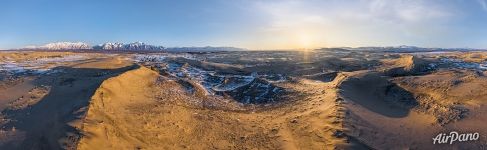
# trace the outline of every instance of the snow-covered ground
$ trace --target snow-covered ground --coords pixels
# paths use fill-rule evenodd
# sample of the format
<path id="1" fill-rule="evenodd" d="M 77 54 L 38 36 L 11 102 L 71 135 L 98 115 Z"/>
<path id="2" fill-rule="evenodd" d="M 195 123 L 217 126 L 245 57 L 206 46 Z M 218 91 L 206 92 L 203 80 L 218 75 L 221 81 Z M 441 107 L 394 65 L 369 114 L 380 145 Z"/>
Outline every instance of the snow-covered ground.
<path id="1" fill-rule="evenodd" d="M 440 64 L 448 64 L 455 68 L 464 69 L 470 69 L 483 71 L 487 70 L 487 62 L 476 63 L 474 62 L 466 62 L 460 59 L 445 58 L 441 58 L 440 60 Z"/>
<path id="2" fill-rule="evenodd" d="M 225 74 L 220 74 L 215 71 L 202 69 L 188 64 L 172 62 L 170 58 L 182 57 L 187 59 L 198 60 L 198 58 L 190 54 L 181 53 L 175 54 L 169 53 L 167 54 L 139 54 L 134 56 L 133 58 L 135 62 L 142 63 L 148 65 L 154 66 L 164 72 L 169 74 L 176 79 L 188 80 L 195 84 L 194 86 L 200 86 L 204 88 L 207 95 L 220 95 L 224 93 L 230 92 L 235 98 L 244 103 L 252 103 L 260 101 L 271 101 L 274 94 L 281 92 L 281 88 L 276 87 L 271 84 L 286 79 L 283 75 L 279 74 L 275 75 L 258 75 L 256 72 L 249 75 Z"/>
<path id="3" fill-rule="evenodd" d="M 35 74 L 44 73 L 49 73 L 49 71 L 53 68 L 61 65 L 67 62 L 71 62 L 83 60 L 87 59 L 87 57 L 82 55 L 69 55 L 62 57 L 42 58 L 34 60 L 23 61 L 17 62 L 19 61 L 8 60 L 0 61 L 0 71 L 5 71 L 10 72 L 15 74 L 24 73 L 31 73 Z"/>
<path id="4" fill-rule="evenodd" d="M 179 57 L 194 60 L 196 60 L 196 57 L 190 54 L 186 53 L 161 53 L 157 54 L 138 54 L 133 57 L 133 60 L 136 62 L 156 62 L 154 63 L 161 62 L 165 62 L 165 59 L 168 58 L 175 58 Z"/>
<path id="5" fill-rule="evenodd" d="M 208 94 L 212 95 L 219 91 L 227 91 L 234 90 L 240 87 L 247 85 L 256 78 L 252 76 L 232 75 L 217 75 L 217 73 L 213 71 L 209 71 L 198 68 L 191 66 L 186 66 L 182 64 L 174 63 L 168 63 L 162 68 L 167 70 L 168 73 L 175 77 L 182 78 L 186 78 L 196 82 L 201 85 L 205 88 Z M 223 82 L 227 79 L 226 83 Z"/>

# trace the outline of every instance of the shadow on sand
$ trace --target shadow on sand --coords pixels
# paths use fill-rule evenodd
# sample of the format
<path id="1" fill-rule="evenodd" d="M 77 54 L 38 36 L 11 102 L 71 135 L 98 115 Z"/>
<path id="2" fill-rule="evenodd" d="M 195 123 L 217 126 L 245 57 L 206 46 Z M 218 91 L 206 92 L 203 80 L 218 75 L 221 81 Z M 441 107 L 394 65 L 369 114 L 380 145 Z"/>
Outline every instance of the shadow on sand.
<path id="1" fill-rule="evenodd" d="M 76 149 L 77 143 L 82 134 L 72 124 L 81 123 L 86 113 L 91 97 L 104 80 L 118 75 L 129 70 L 138 68 L 137 64 L 125 67 L 116 69 L 69 68 L 71 67 L 58 67 L 53 69 L 61 72 L 48 75 L 44 75 L 35 80 L 36 86 L 45 85 L 51 87 L 49 93 L 43 97 L 40 101 L 33 105 L 22 109 L 15 110 L 7 109 L 2 112 L 5 117 L 11 121 L 1 127 L 4 129 L 9 129 L 16 128 L 15 134 L 22 134 L 21 139 L 17 140 L 13 140 L 0 146 L 1 150 L 12 149 L 46 149 L 50 150 L 61 149 Z"/>
<path id="2" fill-rule="evenodd" d="M 366 78 L 355 78 L 344 82 L 342 85 L 342 89 L 341 94 L 356 104 L 357 104 L 368 110 L 379 114 L 385 116 L 395 118 L 399 118 L 406 117 L 409 113 L 412 108 L 418 105 L 418 103 L 413 94 L 406 90 L 400 87 L 393 83 L 391 83 L 386 80 L 378 79 L 374 79 L 370 80 Z"/>

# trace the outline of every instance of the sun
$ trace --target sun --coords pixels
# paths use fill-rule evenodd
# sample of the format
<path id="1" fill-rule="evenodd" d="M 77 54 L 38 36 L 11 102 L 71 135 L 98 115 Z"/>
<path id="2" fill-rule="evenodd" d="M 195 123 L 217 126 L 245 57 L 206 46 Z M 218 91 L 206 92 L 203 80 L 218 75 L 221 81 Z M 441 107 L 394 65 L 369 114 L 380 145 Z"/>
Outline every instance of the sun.
<path id="1" fill-rule="evenodd" d="M 300 49 L 306 50 L 310 50 L 311 49 L 316 48 L 317 44 L 316 43 L 316 39 L 314 35 L 313 34 L 305 33 L 307 32 L 303 32 L 296 35 L 297 40 L 296 47 Z"/>

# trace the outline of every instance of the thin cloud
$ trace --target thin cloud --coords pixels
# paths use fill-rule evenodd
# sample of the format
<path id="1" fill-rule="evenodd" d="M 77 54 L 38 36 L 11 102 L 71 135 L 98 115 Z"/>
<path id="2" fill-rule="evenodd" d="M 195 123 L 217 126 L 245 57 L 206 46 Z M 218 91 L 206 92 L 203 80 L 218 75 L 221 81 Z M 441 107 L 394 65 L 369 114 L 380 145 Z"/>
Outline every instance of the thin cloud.
<path id="1" fill-rule="evenodd" d="M 487 11 L 487 1 L 485 0 L 477 0 L 485 11 Z"/>
<path id="2" fill-rule="evenodd" d="M 267 16 L 268 20 L 267 24 L 262 27 L 262 37 L 274 37 L 282 38 L 283 43 L 289 43 L 297 40 L 292 38 L 306 35 L 313 39 L 317 39 L 316 43 L 327 43 L 327 46 L 360 45 L 368 43 L 373 45 L 377 44 L 390 43 L 396 41 L 406 41 L 405 38 L 414 39 L 421 39 L 447 33 L 445 27 L 433 27 L 448 21 L 455 17 L 455 11 L 437 1 L 409 0 L 364 0 L 342 1 L 335 0 L 327 1 L 303 0 L 299 1 L 295 0 L 286 0 L 282 1 L 258 1 L 256 4 L 257 9 L 261 11 L 262 15 Z M 284 39 L 287 35 L 288 39 Z"/>

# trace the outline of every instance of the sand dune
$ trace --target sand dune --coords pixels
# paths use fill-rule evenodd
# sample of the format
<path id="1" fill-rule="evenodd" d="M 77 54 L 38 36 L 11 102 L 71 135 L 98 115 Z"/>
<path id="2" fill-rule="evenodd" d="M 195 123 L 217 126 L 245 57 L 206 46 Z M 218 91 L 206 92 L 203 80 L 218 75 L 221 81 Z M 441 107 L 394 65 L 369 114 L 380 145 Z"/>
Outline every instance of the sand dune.
<path id="1" fill-rule="evenodd" d="M 398 76 L 413 75 L 417 75 L 423 73 L 424 73 L 430 70 L 429 62 L 427 60 L 420 58 L 417 57 L 419 56 L 405 55 L 401 55 L 400 58 L 394 59 L 385 60 L 382 62 L 386 65 L 383 66 L 386 68 L 381 68 L 380 71 L 389 76 Z"/>
<path id="2" fill-rule="evenodd" d="M 128 66 L 116 69 L 71 68 L 73 67 L 62 67 L 53 68 L 59 72 L 40 76 L 30 81 L 25 81 L 25 83 L 19 83 L 18 86 L 23 86 L 23 84 L 31 84 L 24 93 L 18 96 L 19 98 L 9 102 L 2 112 L 2 119 L 1 124 L 2 128 L 0 136 L 0 149 L 74 149 L 80 136 L 77 130 L 79 126 L 79 122 L 84 116 L 84 111 L 91 97 L 103 80 L 132 68 Z M 105 63 L 110 63 L 111 57 L 101 61 Z M 8 92 L 8 88 L 6 92 L 2 89 L 0 93 Z M 24 88 L 17 88 L 17 93 L 18 91 Z M 16 86 L 11 87 L 16 89 Z"/>
<path id="3" fill-rule="evenodd" d="M 481 122 L 486 119 L 487 79 L 477 58 L 482 59 L 484 54 L 466 54 L 460 53 L 417 55 L 341 51 L 335 54 L 331 51 L 316 51 L 304 58 L 300 52 L 231 52 L 191 54 L 120 54 L 53 52 L 22 52 L 0 53 L 1 57 L 10 60 L 0 62 L 3 68 L 0 72 L 0 149 L 439 149 L 485 149 L 487 131 Z M 451 131 L 467 132 L 479 132 L 482 136 L 479 140 L 452 144 L 432 145 L 432 138 L 441 133 L 447 133 Z M 4 64 L 21 67 L 24 71 L 18 71 Z M 242 54 L 249 58 L 240 58 Z"/>
<path id="4" fill-rule="evenodd" d="M 407 116 L 411 108 L 415 107 L 417 105 L 417 101 L 415 99 L 412 94 L 407 91 L 388 81 L 386 77 L 381 77 L 380 74 L 373 72 L 369 72 L 365 71 L 367 72 L 350 73 L 348 78 L 341 82 L 339 88 L 341 95 L 345 98 L 370 110 L 388 117 L 402 117 Z"/>
<path id="5" fill-rule="evenodd" d="M 408 77 L 392 78 L 384 76 L 374 72 L 364 71 L 358 72 L 344 73 L 347 77 L 339 83 L 340 95 L 348 102 L 344 105 L 348 113 L 344 124 L 347 131 L 346 133 L 364 143 L 378 149 L 387 149 L 392 147 L 404 149 L 409 149 L 426 148 L 430 149 L 443 148 L 449 149 L 468 148 L 479 148 L 478 145 L 484 141 L 476 141 L 477 144 L 465 143 L 450 145 L 433 145 L 428 137 L 433 137 L 441 132 L 450 131 L 470 132 L 474 131 L 483 133 L 486 130 L 476 125 L 475 121 L 467 115 L 471 113 L 476 114 L 485 112 L 486 108 L 479 104 L 484 102 L 475 101 L 476 105 L 475 111 L 470 110 L 473 104 L 467 101 L 472 98 L 479 100 L 485 98 L 485 93 L 481 91 L 466 93 L 459 90 L 472 90 L 478 88 L 483 89 L 485 85 L 483 77 L 469 78 L 460 76 L 456 76 L 451 72 L 446 72 L 418 77 Z M 450 83 L 461 78 L 464 85 L 453 85 Z M 396 141 L 392 143 L 386 141 Z M 449 96 L 450 94 L 458 96 Z M 476 116 L 477 119 L 482 117 Z"/>
<path id="6" fill-rule="evenodd" d="M 79 144 L 79 149 L 131 149 L 135 148 L 150 149 L 155 149 L 159 148 L 168 149 L 188 148 L 193 149 L 272 149 L 276 148 L 295 149 L 299 147 L 310 149 L 356 146 L 361 145 L 345 143 L 347 136 L 342 134 L 342 129 L 338 128 L 333 124 L 340 124 L 341 112 L 339 108 L 334 108 L 336 102 L 333 98 L 333 91 L 325 95 L 318 94 L 314 95 L 307 95 L 307 100 L 294 105 L 289 108 L 281 106 L 256 112 L 250 112 L 245 110 L 237 111 L 229 109 L 223 110 L 216 110 L 199 105 L 191 104 L 191 93 L 187 93 L 183 86 L 174 81 L 160 81 L 156 84 L 159 78 L 158 74 L 146 68 L 142 68 L 127 72 L 119 76 L 106 80 L 93 96 L 83 128 L 84 137 Z M 314 85 L 317 91 L 330 85 Z M 157 93 L 163 91 L 160 97 L 156 97 L 153 93 Z M 167 92 L 172 92 L 169 96 Z M 295 110 L 290 112 L 285 110 Z"/>

